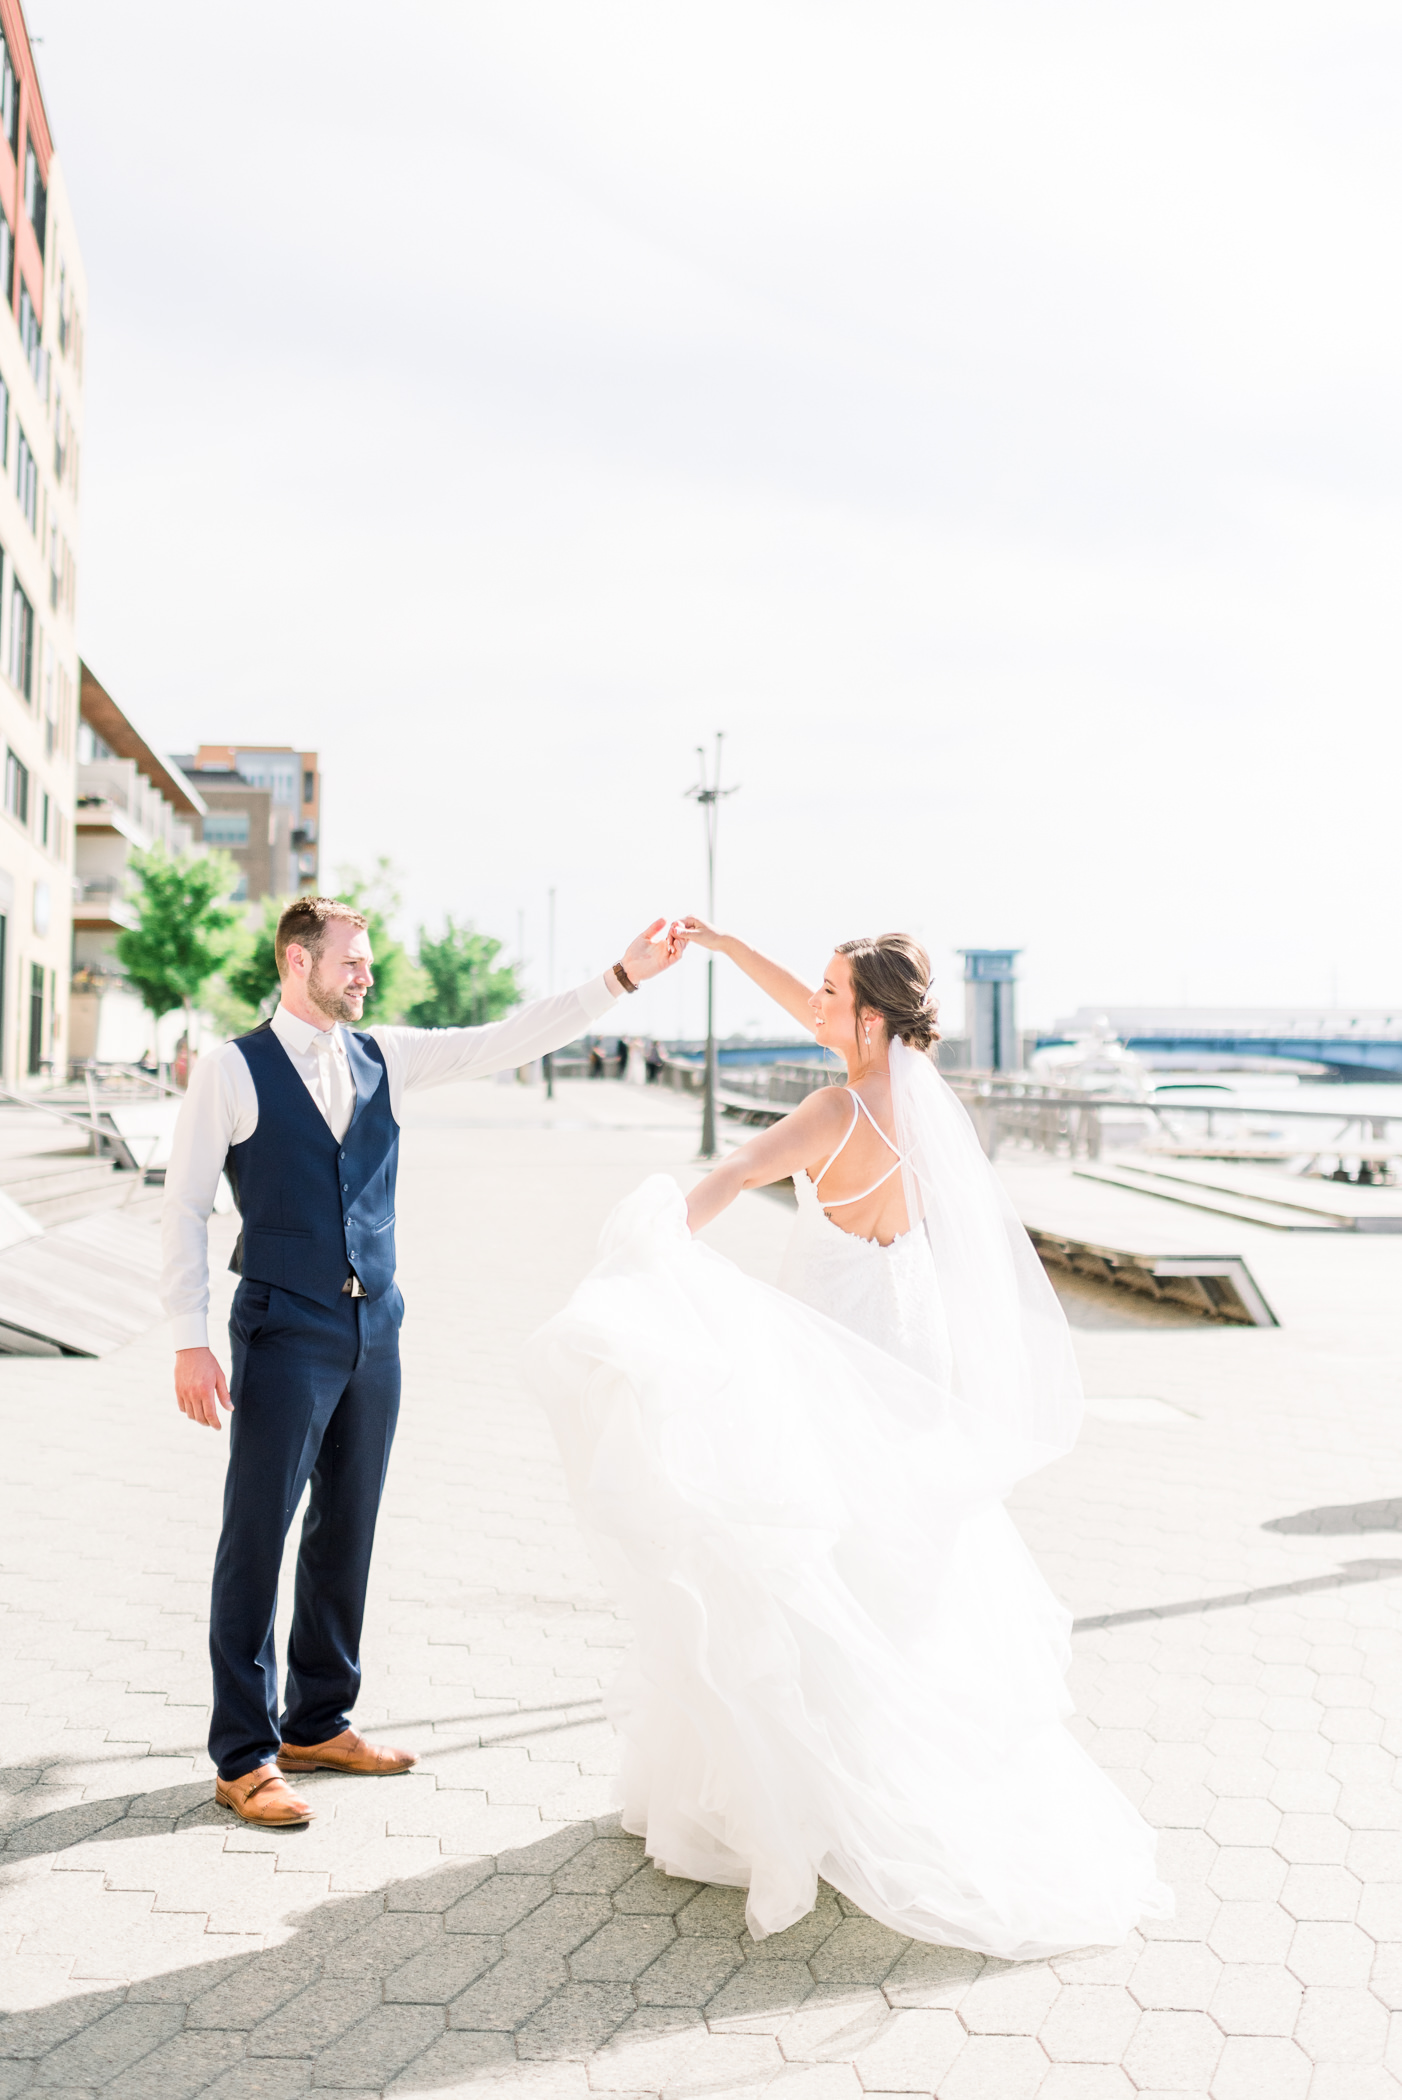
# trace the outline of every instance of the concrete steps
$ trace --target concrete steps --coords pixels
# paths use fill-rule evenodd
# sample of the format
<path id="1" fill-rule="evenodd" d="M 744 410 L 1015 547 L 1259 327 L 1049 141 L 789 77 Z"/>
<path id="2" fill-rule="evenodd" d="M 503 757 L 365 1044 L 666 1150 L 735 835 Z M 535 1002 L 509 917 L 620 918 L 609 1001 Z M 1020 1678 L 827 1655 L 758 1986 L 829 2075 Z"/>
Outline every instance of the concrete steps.
<path id="1" fill-rule="evenodd" d="M 1395 1189 L 1364 1189 L 1276 1171 L 1219 1162 L 1166 1161 L 1158 1156 L 1127 1154 L 1077 1167 L 1081 1176 L 1245 1222 L 1296 1232 L 1344 1231 L 1367 1233 L 1402 1233 L 1402 1193 Z"/>
<path id="2" fill-rule="evenodd" d="M 123 1203 L 130 1192 L 135 1176 L 119 1174 L 112 1159 L 96 1159 L 84 1150 L 69 1149 L 0 1156 L 0 1191 L 21 1206 L 36 1222 L 45 1227 Z"/>

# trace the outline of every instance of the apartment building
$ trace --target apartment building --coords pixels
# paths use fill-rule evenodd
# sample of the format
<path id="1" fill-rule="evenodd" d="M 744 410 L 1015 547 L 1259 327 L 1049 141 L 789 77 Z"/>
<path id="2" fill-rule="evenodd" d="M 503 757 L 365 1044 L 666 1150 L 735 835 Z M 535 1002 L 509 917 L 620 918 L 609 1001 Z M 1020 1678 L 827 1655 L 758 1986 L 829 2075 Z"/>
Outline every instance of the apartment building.
<path id="1" fill-rule="evenodd" d="M 0 319 L 0 763 L 0 1080 L 9 1087 L 29 1085 L 66 1066 L 72 927 L 73 834 L 79 678 L 75 623 L 86 288 L 81 260 L 19 0 L 0 0 L 0 289 L 10 320 Z"/>
<path id="2" fill-rule="evenodd" d="M 282 746 L 200 746 L 197 752 L 176 760 L 206 805 L 202 834 L 204 843 L 229 853 L 241 872 L 236 897 L 255 904 L 265 897 L 317 893 L 319 885 L 320 778 L 317 754 Z"/>
<path id="3" fill-rule="evenodd" d="M 161 844 L 174 856 L 195 850 L 206 812 L 204 803 L 175 762 L 154 752 L 86 664 L 82 663 L 74 824 L 76 861 L 73 910 L 73 955 L 68 1048 L 71 1062 L 136 1063 L 152 1046 L 152 1019 L 128 984 L 114 951 L 120 932 L 138 923 L 126 876 L 131 853 Z M 183 1015 L 166 1016 L 156 1048 L 163 1057 L 173 1054 L 174 1037 L 184 1025 Z"/>

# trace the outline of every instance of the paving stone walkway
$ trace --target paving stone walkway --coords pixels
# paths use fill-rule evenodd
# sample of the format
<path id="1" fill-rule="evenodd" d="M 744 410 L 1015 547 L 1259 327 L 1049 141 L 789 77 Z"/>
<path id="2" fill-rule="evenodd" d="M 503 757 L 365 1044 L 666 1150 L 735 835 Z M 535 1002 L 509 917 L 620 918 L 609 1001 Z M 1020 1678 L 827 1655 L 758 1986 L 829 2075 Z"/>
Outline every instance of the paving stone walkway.
<path id="1" fill-rule="evenodd" d="M 1250 1261 L 1284 1323 L 1278 1333 L 1150 1324 L 1103 1305 L 1078 1309 L 1077 1341 L 1096 1408 L 1078 1451 L 1020 1494 L 1014 1512 L 1052 1580 L 1081 1618 L 1074 1680 L 1081 1736 L 1159 1828 L 1179 1917 L 1122 1947 L 1018 1966 L 904 1942 L 827 1891 L 809 1919 L 756 1947 L 744 1931 L 740 1896 L 658 1876 L 612 1817 L 614 1746 L 598 1698 L 627 1633 L 598 1586 L 573 1523 L 545 1423 L 514 1378 L 519 1343 L 581 1273 L 610 1204 L 647 1171 L 689 1172 L 695 1111 L 652 1090 L 567 1084 L 551 1109 L 531 1090 L 485 1084 L 419 1097 L 407 1121 L 401 1209 L 408 1379 L 375 1568 L 361 1724 L 425 1752 L 415 1773 L 386 1781 L 309 1780 L 319 1819 L 305 1832 L 258 1834 L 213 1807 L 207 1759 L 205 1613 L 224 1447 L 175 1412 L 163 1329 L 99 1363 L 0 1361 L 0 1785 L 0 2098 L 184 2100 L 184 2096 L 533 2094 L 853 2100 L 882 2092 L 964 2100 L 1128 2100 L 1133 2093 L 1233 2100 L 1367 2100 L 1402 2089 L 1402 1809 L 1402 1657 L 1401 1240 L 1332 1241 L 1260 1232 Z M 714 1230 L 723 1249 L 772 1277 L 787 1218 L 773 1198 L 750 1197 Z"/>

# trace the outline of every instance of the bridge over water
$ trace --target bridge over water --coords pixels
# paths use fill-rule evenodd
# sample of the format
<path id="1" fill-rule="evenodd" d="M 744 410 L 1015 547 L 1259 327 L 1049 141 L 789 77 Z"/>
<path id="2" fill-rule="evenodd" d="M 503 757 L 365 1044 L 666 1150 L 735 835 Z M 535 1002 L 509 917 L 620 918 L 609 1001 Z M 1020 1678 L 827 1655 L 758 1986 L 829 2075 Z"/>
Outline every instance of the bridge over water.
<path id="1" fill-rule="evenodd" d="M 1228 1009 L 1085 1007 L 1037 1038 L 1039 1049 L 1098 1032 L 1114 1036 L 1139 1054 L 1188 1053 L 1201 1057 L 1234 1056 L 1320 1065 L 1343 1079 L 1402 1079 L 1402 1002 L 1393 1010 L 1317 1009 Z"/>

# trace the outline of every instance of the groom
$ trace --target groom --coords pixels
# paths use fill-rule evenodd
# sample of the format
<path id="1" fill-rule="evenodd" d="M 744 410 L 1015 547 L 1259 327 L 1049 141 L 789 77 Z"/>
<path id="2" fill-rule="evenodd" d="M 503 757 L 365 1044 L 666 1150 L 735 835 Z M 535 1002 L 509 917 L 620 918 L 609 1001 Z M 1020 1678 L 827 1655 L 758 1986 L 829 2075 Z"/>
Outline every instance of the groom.
<path id="1" fill-rule="evenodd" d="M 604 976 L 477 1028 L 431 1030 L 391 1027 L 355 1030 L 374 976 L 365 916 L 335 899 L 298 898 L 282 912 L 275 939 L 281 1001 L 270 1022 L 201 1059 L 181 1108 L 165 1183 L 162 1300 L 175 1329 L 177 1403 L 190 1421 L 219 1429 L 219 1407 L 233 1412 L 222 1531 L 214 1563 L 210 1637 L 215 1699 L 208 1747 L 217 1769 L 216 1800 L 253 1824 L 304 1824 L 313 1812 L 280 1775 L 324 1769 L 361 1774 L 402 1773 L 417 1761 L 412 1752 L 369 1745 L 348 1721 L 360 1684 L 359 1646 L 373 1536 L 399 1405 L 401 1296 L 395 1284 L 394 1205 L 401 1100 L 406 1089 L 520 1066 L 584 1033 L 623 995 L 678 960 L 682 945 L 656 921 Z M 230 1318 L 232 1369 L 229 1384 L 207 1343 L 208 1223 L 221 1171 L 227 1172 L 243 1224 L 230 1266 L 240 1275 Z M 299 1549 L 284 1709 L 279 1723 L 274 1626 L 279 1572 L 287 1530 L 307 1481 L 311 1491 Z"/>

